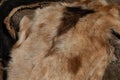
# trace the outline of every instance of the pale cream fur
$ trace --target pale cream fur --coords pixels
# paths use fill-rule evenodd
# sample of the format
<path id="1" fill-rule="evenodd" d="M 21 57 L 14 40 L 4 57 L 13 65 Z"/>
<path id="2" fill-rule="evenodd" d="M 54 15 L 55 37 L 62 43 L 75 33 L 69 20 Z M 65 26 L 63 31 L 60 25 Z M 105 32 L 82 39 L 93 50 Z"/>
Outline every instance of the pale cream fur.
<path id="1" fill-rule="evenodd" d="M 117 8 L 113 7 L 102 9 L 92 14 L 90 14 L 82 18 L 80 18 L 76 25 L 66 33 L 60 36 L 57 36 L 57 32 L 60 26 L 59 26 L 62 22 L 63 13 L 65 9 L 64 6 L 58 5 L 53 5 L 55 6 L 51 6 L 41 9 L 37 9 L 36 12 L 35 16 L 33 20 L 28 23 L 31 24 L 29 27 L 30 31 L 31 30 L 28 37 L 25 38 L 27 39 L 18 40 L 19 43 L 19 40 L 21 44 L 18 48 L 13 48 L 11 52 L 12 52 L 11 56 L 12 58 L 9 64 L 8 76 L 8 80 L 102 80 L 102 77 L 105 69 L 109 62 L 112 60 L 114 51 L 114 47 L 110 46 L 109 39 L 112 39 L 111 29 L 115 30 L 116 32 L 120 33 L 120 18 L 116 17 L 118 15 L 117 10 Z M 25 22 L 21 22 L 22 26 L 24 27 L 26 26 Z M 111 12 L 111 10 L 115 10 L 115 12 Z M 23 30 L 27 32 L 27 29 Z M 26 36 L 24 35 L 23 35 L 19 37 Z M 23 21 L 25 18 L 24 16 Z"/>
<path id="2" fill-rule="evenodd" d="M 13 47 L 16 48 L 20 46 L 23 41 L 25 41 L 30 32 L 30 28 L 32 24 L 31 23 L 29 18 L 25 16 L 24 16 L 20 23 L 20 30 L 18 34 L 19 38 L 17 42 Z"/>

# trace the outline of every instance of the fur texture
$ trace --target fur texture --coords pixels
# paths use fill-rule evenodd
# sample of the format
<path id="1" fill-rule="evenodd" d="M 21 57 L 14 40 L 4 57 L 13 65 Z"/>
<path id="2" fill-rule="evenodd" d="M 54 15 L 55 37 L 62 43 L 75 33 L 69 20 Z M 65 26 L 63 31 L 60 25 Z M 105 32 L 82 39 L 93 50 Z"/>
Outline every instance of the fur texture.
<path id="1" fill-rule="evenodd" d="M 13 48 L 11 52 L 11 56 L 12 58 L 9 64 L 8 75 L 8 80 L 102 80 L 102 77 L 104 73 L 106 67 L 109 63 L 110 61 L 114 59 L 115 46 L 110 42 L 114 42 L 114 38 L 119 38 L 111 31 L 113 31 L 119 34 L 120 32 L 120 20 L 118 12 L 118 9 L 115 7 L 104 6 L 99 9 L 95 12 L 94 13 L 94 9 L 92 10 L 83 9 L 79 6 L 64 6 L 56 4 L 53 5 L 42 9 L 37 9 L 36 12 L 35 16 L 32 20 L 27 17 L 28 16 L 23 17 L 23 18 L 20 23 L 21 32 L 19 38 L 19 39 Z M 120 40 L 116 39 L 115 42 Z"/>
<path id="2" fill-rule="evenodd" d="M 20 1 L 16 0 L 18 1 L 13 0 L 9 0 L 5 2 L 0 6 L 0 56 L 1 62 L 0 60 L 1 67 L 5 68 L 7 65 L 10 58 L 9 56 L 10 52 L 10 51 L 12 47 L 16 41 L 17 39 L 12 38 L 10 34 L 9 35 L 9 30 L 7 30 L 5 23 L 4 25 L 4 20 L 5 18 L 9 13 L 12 9 L 18 6 L 26 4 L 30 4 L 26 1 L 22 2 L 24 1 L 18 0 Z M 3 71 L 3 68 L 1 74 L 4 70 L 3 77 L 3 79 L 6 80 L 7 76 L 6 74 L 6 70 L 4 69 Z M 31 4 L 32 2 L 30 0 L 29 0 L 30 2 Z M 2 75 L 3 74 L 0 75 L 1 77 Z M 19 2 L 21 1 L 21 3 Z"/>
<path id="3" fill-rule="evenodd" d="M 9 56 L 11 49 L 14 44 L 15 42 L 16 44 L 17 38 L 15 39 L 10 35 L 13 33 L 9 33 L 9 31 L 5 24 L 4 25 L 4 21 L 5 17 L 7 17 L 11 11 L 13 9 L 17 7 L 22 5 L 26 5 L 35 3 L 47 1 L 49 2 L 53 2 L 62 1 L 60 0 L 24 0 L 26 1 L 20 0 L 5 0 L 7 1 L 1 0 L 0 5 L 0 63 L 2 66 L 0 67 L 6 67 L 8 63 L 9 59 L 10 61 L 10 56 Z M 10 27 L 13 29 L 15 29 L 15 33 L 18 33 L 19 29 L 18 31 L 18 27 L 16 30 L 15 26 Z M 62 0 L 65 1 L 70 2 L 73 0 Z M 5 72 L 5 76 L 3 76 L 5 80 L 6 76 L 7 78 L 6 74 L 6 70 Z M 18 36 L 17 34 L 16 36 Z M 1 74 L 0 76 L 2 76 Z"/>
<path id="4" fill-rule="evenodd" d="M 16 39 L 15 41 L 12 37 L 11 39 L 10 33 L 9 35 L 7 28 L 6 30 L 6 24 L 5 26 L 4 22 L 5 17 L 7 17 L 12 9 L 16 8 L 17 7 L 22 5 L 26 5 L 40 2 L 46 2 L 44 1 L 51 2 L 75 2 L 72 0 L 24 0 L 26 1 L 20 0 L 7 0 L 5 1 L 1 0 L 0 9 L 0 58 L 4 58 L 3 59 L 7 58 L 8 59 L 9 52 L 12 46 L 16 41 Z M 18 31 L 17 29 L 16 31 Z"/>
<path id="5" fill-rule="evenodd" d="M 7 70 L 2 67 L 6 67 L 10 58 L 9 56 L 12 46 L 14 45 L 13 49 L 19 48 L 21 46 L 22 42 L 24 42 L 31 33 L 34 34 L 30 31 L 32 31 L 31 28 L 29 30 L 30 25 L 29 27 L 28 25 L 34 24 L 33 22 L 34 20 L 29 19 L 29 17 L 28 16 L 23 18 L 23 20 L 21 22 L 21 26 L 23 26 L 23 29 L 21 29 L 19 35 L 19 39 L 15 45 L 13 44 L 15 43 L 17 39 L 12 38 L 8 31 L 5 24 L 3 22 L 6 16 L 8 16 L 8 15 L 12 9 L 22 5 L 30 4 L 33 3 L 42 2 L 42 0 L 28 0 L 24 1 L 20 0 L 9 0 L 5 2 L 4 1 L 4 5 L 3 3 L 2 6 L 0 2 L 1 7 L 0 5 L 0 15 L 3 15 L 1 16 L 0 17 L 0 61 L 2 66 L 0 66 L 1 73 L 0 78 L 3 73 L 1 72 L 4 70 L 5 70 Z M 80 17 L 79 17 L 80 15 L 73 16 L 71 15 L 76 14 L 76 10 L 75 8 L 75 13 L 70 13 L 70 15 L 67 11 L 63 11 L 63 14 L 67 16 L 64 16 L 64 18 L 62 18 L 60 26 L 62 27 L 59 27 L 57 33 L 56 31 L 57 36 L 61 36 L 65 34 L 70 30 L 75 27 L 76 23 L 77 25 L 77 19 L 78 21 Z M 101 7 L 102 5 L 106 6 L 108 4 L 103 0 L 93 0 L 91 3 L 91 0 L 79 0 L 84 2 L 78 4 L 80 5 L 84 8 L 92 9 L 98 12 L 100 11 L 100 9 L 104 11 L 102 12 L 106 11 L 105 14 L 108 10 L 109 11 L 109 9 Z M 115 32 L 116 33 L 118 34 L 118 35 L 112 34 L 114 35 L 114 39 L 112 39 L 113 41 L 111 42 L 110 40 L 110 44 L 115 48 L 115 55 L 116 55 L 118 59 L 119 57 L 119 34 L 116 30 L 111 30 L 111 33 Z M 55 2 L 60 1 L 65 2 L 69 2 L 80 1 L 78 0 L 49 0 L 48 2 L 50 1 Z M 119 11 L 113 10 L 115 11 L 111 10 L 112 11 L 108 13 L 112 14 L 114 17 L 116 17 L 114 16 L 119 17 L 118 14 L 115 14 Z M 112 76 L 108 74 L 111 72 L 115 73 L 110 69 L 114 67 L 109 67 L 107 75 Z M 30 21 L 30 24 L 27 25 L 27 26 L 28 29 L 27 30 L 24 24 L 28 22 L 25 21 Z M 52 42 L 53 46 L 52 45 L 50 49 L 52 49 L 56 43 L 54 42 L 54 38 Z M 4 79 L 8 78 L 6 76 L 6 71 L 5 72 L 3 78 L 4 76 Z M 114 66 L 117 64 L 115 63 L 114 65 L 111 63 L 112 64 L 109 64 Z M 17 28 L 15 31 L 19 32 L 18 31 Z M 109 80 L 113 80 L 111 77 Z M 69 22 L 73 22 L 71 23 L 69 25 Z M 108 2 L 111 0 L 107 0 Z M 80 9 L 79 7 L 77 10 Z M 78 62 L 80 61 L 75 60 Z M 70 8 L 70 7 L 71 6 L 67 7 Z M 53 52 L 49 53 L 52 54 L 52 53 Z M 49 56 L 49 55 L 50 54 L 46 55 Z M 106 79 L 107 78 L 103 79 L 106 80 Z M 43 0 L 46 1 L 48 0 Z M 74 10 L 73 7 L 72 9 Z M 69 18 L 71 19 L 66 19 Z M 65 23 L 63 22 L 66 21 Z M 63 27 L 66 26 L 65 28 Z M 75 72 L 78 70 L 74 71 Z M 118 0 L 114 0 L 116 1 Z M 64 2 L 63 4 L 65 4 Z M 76 65 L 75 63 L 74 65 Z M 115 3 L 116 5 L 116 2 Z M 89 13 L 89 10 L 88 11 Z M 77 12 L 78 14 L 78 11 Z M 37 23 L 37 20 L 36 21 Z"/>

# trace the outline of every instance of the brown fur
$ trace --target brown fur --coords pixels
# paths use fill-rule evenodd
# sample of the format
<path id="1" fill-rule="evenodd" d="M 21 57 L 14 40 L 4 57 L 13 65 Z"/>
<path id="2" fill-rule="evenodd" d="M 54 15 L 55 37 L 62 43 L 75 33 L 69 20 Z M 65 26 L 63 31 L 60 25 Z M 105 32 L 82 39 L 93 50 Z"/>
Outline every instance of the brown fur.
<path id="1" fill-rule="evenodd" d="M 77 20 L 77 22 L 75 21 L 74 27 L 70 26 L 72 27 L 65 32 L 65 33 L 58 36 L 58 32 L 61 26 L 62 28 L 67 27 L 65 26 L 61 25 L 64 17 L 65 17 L 64 13 L 66 10 L 66 6 L 62 6 L 57 4 L 57 5 L 50 6 L 43 9 L 37 9 L 36 12 L 35 17 L 31 20 L 29 21 L 29 18 L 27 18 L 29 22 L 27 26 L 27 28 L 25 22 L 26 17 L 23 17 L 23 18 L 20 24 L 21 25 L 20 28 L 24 28 L 23 32 L 27 33 L 28 27 L 30 31 L 30 32 L 28 36 L 22 40 L 18 40 L 17 44 L 20 41 L 19 47 L 17 47 L 13 48 L 12 53 L 11 55 L 12 59 L 9 64 L 8 75 L 8 80 L 102 80 L 102 77 L 104 73 L 106 67 L 110 61 L 114 58 L 114 54 L 115 48 L 109 41 L 114 39 L 113 35 L 111 31 L 113 30 L 118 33 L 120 33 L 120 19 L 118 16 L 118 12 L 116 7 L 112 7 L 106 6 L 102 7 L 99 9 L 94 13 L 85 15 Z M 72 14 L 74 17 L 78 17 L 78 15 L 75 16 L 75 14 L 76 13 Z M 26 35 L 19 36 L 20 38 L 25 36 L 28 34 L 24 34 Z M 64 31 L 65 29 L 60 29 Z M 22 30 L 21 33 L 22 35 Z"/>

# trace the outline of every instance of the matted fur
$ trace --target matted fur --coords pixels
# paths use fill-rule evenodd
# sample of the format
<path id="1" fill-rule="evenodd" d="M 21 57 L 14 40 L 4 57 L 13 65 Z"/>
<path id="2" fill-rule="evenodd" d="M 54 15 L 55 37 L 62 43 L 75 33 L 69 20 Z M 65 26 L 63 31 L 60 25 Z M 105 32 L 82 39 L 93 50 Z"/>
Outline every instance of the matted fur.
<path id="1" fill-rule="evenodd" d="M 13 48 L 11 52 L 11 56 L 12 58 L 9 64 L 8 75 L 8 80 L 102 80 L 102 77 L 104 73 L 104 71 L 109 62 L 114 58 L 114 54 L 115 48 L 111 42 L 116 37 L 117 39 L 117 36 L 111 33 L 114 31 L 117 33 L 120 33 L 120 20 L 117 9 L 116 7 L 104 6 L 99 9 L 95 12 L 94 12 L 80 8 L 80 6 L 73 6 L 73 7 L 58 5 L 59 4 L 51 6 L 41 9 L 37 9 L 36 12 L 35 17 L 31 21 L 28 16 L 23 17 L 23 18 L 20 23 L 20 28 L 19 39 L 18 41 Z M 85 12 L 89 12 L 82 16 L 81 15 L 75 15 L 82 12 L 82 11 Z M 62 24 L 67 23 L 66 20 L 68 20 L 72 18 L 73 22 L 72 21 L 65 25 Z M 71 26 L 68 30 L 69 23 L 75 23 L 75 24 Z M 60 29 L 64 32 L 60 35 L 58 35 Z M 80 18 L 78 20 L 74 22 L 75 17 L 76 17 Z M 81 11 L 76 11 L 76 10 L 80 10 Z M 67 16 L 67 19 L 65 18 Z M 61 29 L 64 28 L 66 29 Z"/>

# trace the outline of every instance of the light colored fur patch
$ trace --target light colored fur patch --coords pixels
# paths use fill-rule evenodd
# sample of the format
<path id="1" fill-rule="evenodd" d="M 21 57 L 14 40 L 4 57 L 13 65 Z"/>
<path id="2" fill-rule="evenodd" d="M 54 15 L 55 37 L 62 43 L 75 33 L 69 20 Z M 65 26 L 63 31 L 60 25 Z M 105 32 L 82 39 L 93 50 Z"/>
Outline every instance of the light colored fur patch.
<path id="1" fill-rule="evenodd" d="M 113 15 L 118 15 L 118 13 L 116 12 L 112 12 L 111 14 L 111 10 L 116 10 L 116 8 L 107 8 L 107 10 L 101 10 L 94 13 L 86 16 L 82 18 L 80 18 L 76 25 L 66 33 L 60 36 L 57 36 L 57 32 L 60 26 L 59 26 L 62 22 L 63 13 L 66 7 L 58 5 L 53 5 L 55 6 L 50 6 L 43 9 L 38 9 L 36 10 L 36 14 L 33 20 L 31 21 L 30 22 L 31 26 L 29 27 L 31 31 L 26 39 L 18 40 L 18 43 L 20 40 L 21 45 L 17 48 L 13 48 L 11 56 L 12 58 L 9 64 L 8 76 L 8 80 L 102 80 L 102 77 L 105 69 L 109 62 L 112 60 L 114 51 L 114 47 L 110 46 L 109 39 L 112 39 L 111 29 L 115 30 L 116 32 L 120 33 L 120 19 Z M 21 21 L 22 26 L 24 27 L 27 25 Z M 27 28 L 22 31 L 27 31 Z M 19 37 L 23 37 L 26 35 L 23 35 Z"/>
<path id="2" fill-rule="evenodd" d="M 19 47 L 22 43 L 23 42 L 25 41 L 30 32 L 30 30 L 31 24 L 29 23 L 31 23 L 29 18 L 25 16 L 24 16 L 20 23 L 20 30 L 18 34 L 19 38 L 17 42 L 13 47 L 15 48 Z"/>

